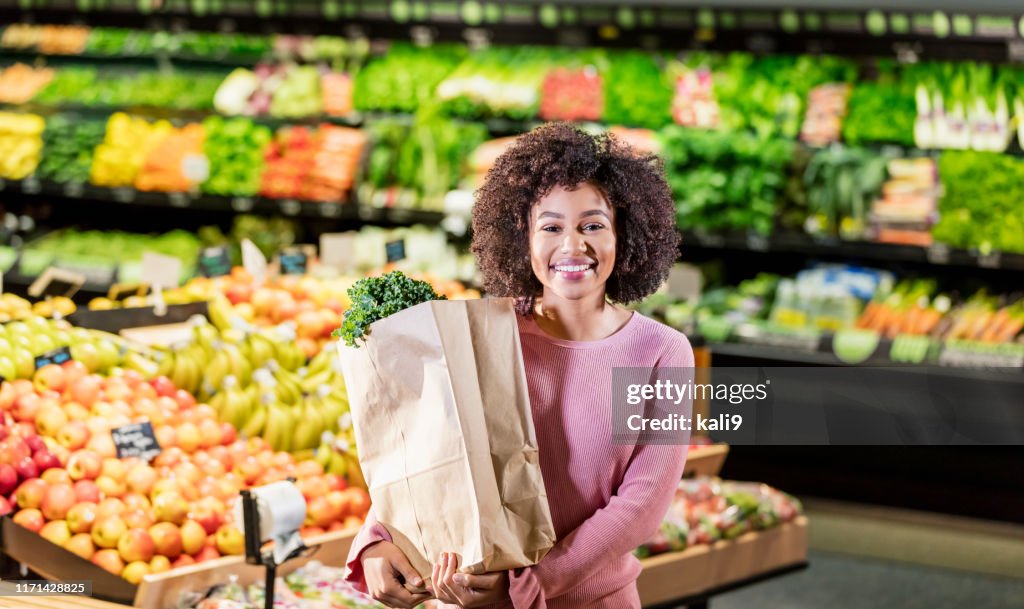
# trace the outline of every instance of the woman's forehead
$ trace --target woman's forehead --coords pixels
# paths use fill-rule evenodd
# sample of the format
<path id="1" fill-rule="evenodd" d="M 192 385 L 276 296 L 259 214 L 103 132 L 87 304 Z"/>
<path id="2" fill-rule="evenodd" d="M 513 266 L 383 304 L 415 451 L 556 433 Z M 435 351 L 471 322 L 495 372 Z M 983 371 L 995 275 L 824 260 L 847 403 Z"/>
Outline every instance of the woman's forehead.
<path id="1" fill-rule="evenodd" d="M 568 207 L 572 208 L 581 207 L 591 208 L 595 207 L 607 210 L 611 207 L 602 191 L 592 184 L 588 183 L 583 183 L 571 189 L 561 186 L 556 186 L 546 195 L 540 199 L 534 207 L 534 213 L 538 214 L 545 210 Z"/>

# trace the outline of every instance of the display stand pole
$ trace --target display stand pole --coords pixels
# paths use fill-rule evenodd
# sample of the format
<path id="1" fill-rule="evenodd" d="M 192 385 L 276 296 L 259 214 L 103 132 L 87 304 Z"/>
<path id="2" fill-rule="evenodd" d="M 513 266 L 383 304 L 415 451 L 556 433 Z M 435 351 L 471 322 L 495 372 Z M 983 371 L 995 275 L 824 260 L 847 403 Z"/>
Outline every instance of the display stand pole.
<path id="1" fill-rule="evenodd" d="M 276 561 L 272 550 L 261 551 L 262 538 L 260 528 L 260 517 L 258 504 L 255 495 L 249 490 L 241 490 L 246 559 L 247 564 L 262 565 L 266 568 L 265 579 L 265 592 L 264 609 L 273 609 L 275 592 L 276 572 L 278 565 L 298 556 L 305 549 L 305 545 L 301 545 L 288 554 L 280 563 Z"/>

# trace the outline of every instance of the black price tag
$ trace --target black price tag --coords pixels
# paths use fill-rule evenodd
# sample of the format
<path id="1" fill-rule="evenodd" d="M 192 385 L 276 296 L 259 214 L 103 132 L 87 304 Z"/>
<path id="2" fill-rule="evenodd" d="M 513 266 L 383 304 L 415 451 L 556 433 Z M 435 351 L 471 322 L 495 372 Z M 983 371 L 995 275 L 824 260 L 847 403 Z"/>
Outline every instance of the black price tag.
<path id="1" fill-rule="evenodd" d="M 386 251 L 387 263 L 393 263 L 402 260 L 406 258 L 405 243 L 404 239 L 398 239 L 400 240 L 391 241 L 386 243 Z"/>
<path id="2" fill-rule="evenodd" d="M 68 346 L 63 346 L 48 352 L 35 358 L 35 367 L 37 370 L 47 365 L 51 364 L 60 365 L 72 359 Z"/>
<path id="3" fill-rule="evenodd" d="M 306 253 L 299 248 L 290 247 L 283 250 L 279 255 L 279 261 L 282 274 L 290 275 L 302 275 L 306 274 L 308 266 L 308 257 Z"/>
<path id="4" fill-rule="evenodd" d="M 64 184 L 63 189 L 64 195 L 71 198 L 78 198 L 82 197 L 84 190 L 84 185 L 79 182 L 71 182 Z"/>
<path id="5" fill-rule="evenodd" d="M 38 178 L 34 176 L 29 176 L 21 182 L 22 190 L 25 194 L 32 194 L 30 195 L 38 194 L 41 190 L 41 184 Z"/>
<path id="6" fill-rule="evenodd" d="M 120 203 L 131 203 L 135 201 L 136 195 L 136 191 L 130 188 L 124 187 L 112 189 L 113 199 Z"/>
<path id="7" fill-rule="evenodd" d="M 160 453 L 161 449 L 156 439 L 152 425 L 149 421 L 122 426 L 111 430 L 112 439 L 115 445 L 118 458 L 139 457 L 147 462 Z"/>
<path id="8" fill-rule="evenodd" d="M 226 275 L 231 272 L 231 262 L 229 252 L 227 246 L 218 246 L 205 248 L 200 252 L 199 264 L 200 270 L 204 277 L 213 277 Z"/>

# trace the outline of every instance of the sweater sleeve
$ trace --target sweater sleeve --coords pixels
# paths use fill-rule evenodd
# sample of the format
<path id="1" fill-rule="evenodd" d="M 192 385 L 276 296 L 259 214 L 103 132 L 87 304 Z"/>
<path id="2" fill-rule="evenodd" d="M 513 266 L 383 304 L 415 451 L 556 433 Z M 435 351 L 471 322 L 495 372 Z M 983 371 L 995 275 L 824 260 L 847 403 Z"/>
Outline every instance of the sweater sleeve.
<path id="1" fill-rule="evenodd" d="M 376 520 L 372 506 L 364 523 L 354 539 L 350 548 L 346 564 L 347 568 L 345 580 L 350 583 L 357 589 L 365 594 L 367 589 L 361 562 L 362 553 L 370 546 L 380 541 L 392 542 L 392 537 L 385 527 Z"/>
<path id="2" fill-rule="evenodd" d="M 639 445 L 635 448 L 621 483 L 608 503 L 555 545 L 539 563 L 531 567 L 512 570 L 509 575 L 510 595 L 515 609 L 546 609 L 546 599 L 558 597 L 602 571 L 613 560 L 630 552 L 649 539 L 657 530 L 666 513 L 683 472 L 688 446 Z M 694 361 L 689 342 L 684 338 L 659 361 L 660 367 L 692 367 Z"/>

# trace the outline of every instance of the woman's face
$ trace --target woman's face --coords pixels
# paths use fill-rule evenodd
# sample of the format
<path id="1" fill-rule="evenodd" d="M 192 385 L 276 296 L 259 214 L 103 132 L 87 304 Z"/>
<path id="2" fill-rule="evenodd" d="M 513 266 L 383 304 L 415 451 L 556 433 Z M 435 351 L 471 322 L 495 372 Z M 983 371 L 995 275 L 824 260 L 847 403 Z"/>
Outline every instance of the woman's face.
<path id="1" fill-rule="evenodd" d="M 614 226 L 614 211 L 599 190 L 588 184 L 582 184 L 571 191 L 558 185 L 532 208 L 530 219 L 530 252 L 533 272 L 544 287 L 545 296 L 554 295 L 567 300 L 577 300 L 590 296 L 598 296 L 603 300 L 605 285 L 614 268 L 616 251 L 616 238 Z"/>

